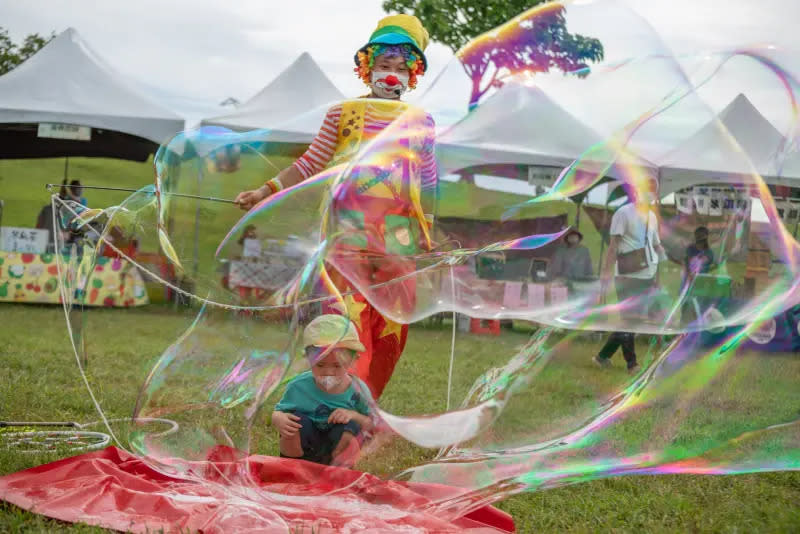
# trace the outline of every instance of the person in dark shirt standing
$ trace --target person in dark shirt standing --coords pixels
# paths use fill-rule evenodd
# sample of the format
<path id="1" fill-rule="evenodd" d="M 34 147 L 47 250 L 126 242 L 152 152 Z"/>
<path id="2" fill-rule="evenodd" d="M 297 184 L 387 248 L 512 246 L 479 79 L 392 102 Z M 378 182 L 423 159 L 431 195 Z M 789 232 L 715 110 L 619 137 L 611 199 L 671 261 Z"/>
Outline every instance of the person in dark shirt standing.
<path id="1" fill-rule="evenodd" d="M 707 274 L 716 267 L 714 255 L 709 245 L 709 231 L 705 226 L 699 226 L 694 233 L 694 242 L 686 248 L 682 285 L 685 287 L 689 284 L 694 284 L 696 276 Z M 705 297 L 698 291 L 697 287 L 693 287 L 692 292 L 683 304 L 682 311 L 682 316 L 685 323 L 690 323 L 696 320 L 703 311 L 716 304 L 716 299 Z"/>
<path id="2" fill-rule="evenodd" d="M 560 278 L 568 281 L 584 281 L 593 277 L 593 271 L 590 254 L 588 248 L 581 244 L 583 236 L 579 231 L 572 229 L 564 236 L 564 246 L 558 248 L 554 254 L 552 261 L 549 266 L 548 273 L 550 279 Z"/>
<path id="3" fill-rule="evenodd" d="M 714 255 L 709 245 L 709 231 L 705 226 L 699 226 L 694 233 L 694 242 L 687 247 L 684 263 L 684 280 L 692 276 L 699 274 L 708 274 L 714 267 Z"/>

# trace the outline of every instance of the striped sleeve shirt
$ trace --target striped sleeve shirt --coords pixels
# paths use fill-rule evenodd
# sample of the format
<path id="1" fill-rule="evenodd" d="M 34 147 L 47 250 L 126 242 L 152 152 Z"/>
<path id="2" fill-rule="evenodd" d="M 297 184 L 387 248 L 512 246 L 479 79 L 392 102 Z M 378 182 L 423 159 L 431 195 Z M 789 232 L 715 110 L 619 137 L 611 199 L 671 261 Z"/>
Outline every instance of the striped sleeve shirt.
<path id="1" fill-rule="evenodd" d="M 336 149 L 339 125 L 342 112 L 342 104 L 337 104 L 330 108 L 317 135 L 305 153 L 295 161 L 294 165 L 304 178 L 308 178 L 322 171 L 332 158 Z M 421 186 L 424 196 L 435 192 L 437 185 L 437 179 L 435 155 L 435 125 L 432 117 L 426 113 L 424 127 L 426 131 L 422 147 Z M 364 133 L 367 138 L 372 138 L 389 125 L 393 121 L 394 115 L 383 115 L 373 109 L 368 107 L 365 113 L 364 122 Z"/>

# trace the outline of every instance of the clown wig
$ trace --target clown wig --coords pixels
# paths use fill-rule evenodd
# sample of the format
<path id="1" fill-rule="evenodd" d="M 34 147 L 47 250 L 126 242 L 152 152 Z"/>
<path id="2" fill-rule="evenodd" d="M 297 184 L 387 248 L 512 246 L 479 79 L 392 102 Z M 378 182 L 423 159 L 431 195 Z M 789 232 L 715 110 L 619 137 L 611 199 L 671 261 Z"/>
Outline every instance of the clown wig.
<path id="1" fill-rule="evenodd" d="M 370 76 L 376 58 L 382 55 L 387 55 L 391 57 L 398 56 L 404 58 L 409 69 L 409 89 L 415 89 L 417 82 L 417 77 L 423 75 L 425 70 L 423 61 L 414 51 L 410 46 L 402 44 L 400 45 L 391 45 L 375 44 L 367 47 L 365 52 L 358 52 L 357 55 L 359 64 L 354 70 L 360 79 L 368 86 L 371 82 Z"/>

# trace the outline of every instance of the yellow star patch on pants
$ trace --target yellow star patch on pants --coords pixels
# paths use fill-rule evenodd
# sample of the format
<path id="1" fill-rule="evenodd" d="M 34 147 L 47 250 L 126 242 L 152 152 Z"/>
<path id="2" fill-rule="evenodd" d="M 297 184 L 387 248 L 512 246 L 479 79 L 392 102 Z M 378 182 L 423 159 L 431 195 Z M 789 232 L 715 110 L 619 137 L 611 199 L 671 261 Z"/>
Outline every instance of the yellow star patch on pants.
<path id="1" fill-rule="evenodd" d="M 354 295 L 350 294 L 344 296 L 344 302 L 337 302 L 331 307 L 333 308 L 349 318 L 355 325 L 360 332 L 362 330 L 361 319 L 361 315 L 363 311 L 367 306 L 367 304 L 354 298 Z"/>

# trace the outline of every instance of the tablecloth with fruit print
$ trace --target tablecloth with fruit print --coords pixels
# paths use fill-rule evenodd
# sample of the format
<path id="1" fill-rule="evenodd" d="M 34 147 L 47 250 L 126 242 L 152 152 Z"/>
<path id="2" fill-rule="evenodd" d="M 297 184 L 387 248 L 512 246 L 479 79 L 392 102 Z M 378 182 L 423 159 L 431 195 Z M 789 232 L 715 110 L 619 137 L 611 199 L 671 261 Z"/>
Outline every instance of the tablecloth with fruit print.
<path id="1" fill-rule="evenodd" d="M 9 252 L 0 252 L 0 302 L 52 303 L 59 304 L 62 298 L 60 289 L 57 262 L 54 254 L 40 254 Z M 83 304 L 90 306 L 123 307 L 140 306 L 149 303 L 145 285 L 141 275 L 134 265 L 124 259 L 99 257 L 86 287 L 86 293 L 83 297 Z M 88 256 L 85 263 L 77 271 L 85 274 L 88 267 Z"/>

